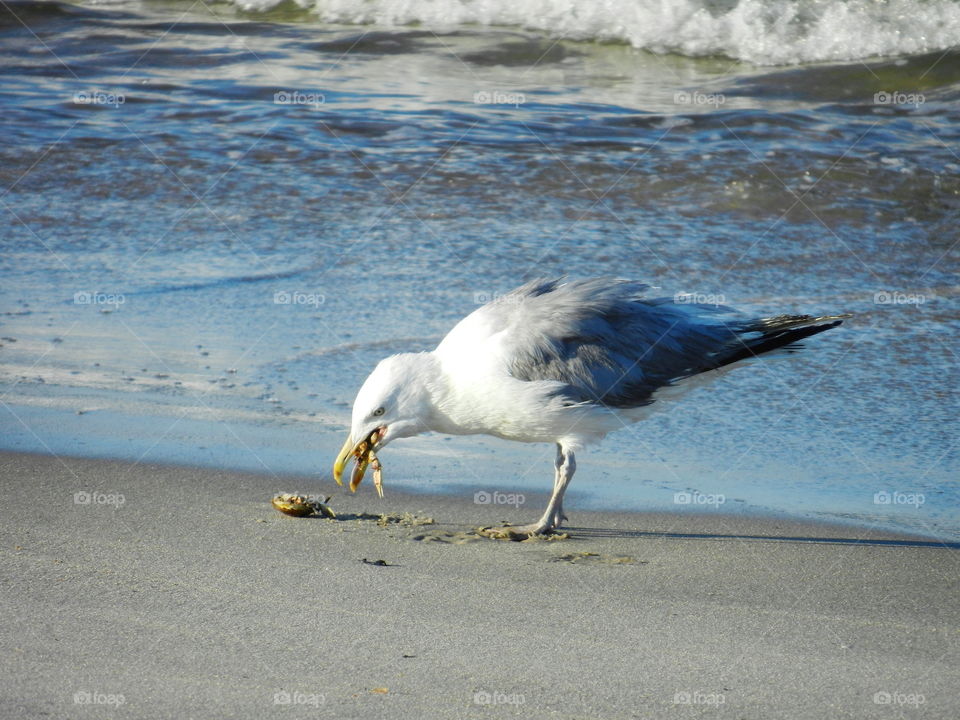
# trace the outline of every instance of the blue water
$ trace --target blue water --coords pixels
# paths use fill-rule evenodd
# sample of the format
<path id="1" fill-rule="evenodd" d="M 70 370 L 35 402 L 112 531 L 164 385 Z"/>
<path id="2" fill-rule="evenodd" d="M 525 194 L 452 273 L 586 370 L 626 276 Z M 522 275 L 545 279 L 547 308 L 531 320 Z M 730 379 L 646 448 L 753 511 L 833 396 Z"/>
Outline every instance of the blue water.
<path id="1" fill-rule="evenodd" d="M 312 475 L 323 488 L 347 427 L 353 394 L 380 356 L 431 347 L 476 304 L 537 276 L 617 274 L 656 284 L 660 294 L 697 293 L 757 314 L 852 312 L 856 318 L 811 342 L 804 355 L 743 368 L 581 456 L 568 510 L 586 507 L 701 509 L 676 498 L 724 496 L 723 511 L 783 512 L 960 538 L 957 441 L 958 334 L 957 229 L 960 216 L 960 50 L 960 33 L 942 16 L 922 46 L 908 36 L 891 48 L 884 17 L 864 15 L 877 44 L 844 61 L 822 40 L 824 19 L 720 47 L 704 26 L 700 45 L 681 33 L 658 46 L 603 30 L 603 17 L 593 17 L 593 38 L 526 21 L 463 25 L 469 18 L 374 18 L 379 24 L 332 24 L 350 19 L 315 8 L 156 3 L 84 5 L 15 1 L 0 13 L 1 201 L 6 220 L 0 243 L 0 448 Z M 426 437 L 396 443 L 384 453 L 387 486 L 472 494 L 476 489 L 546 491 L 552 482 L 552 448 L 477 438 Z"/>

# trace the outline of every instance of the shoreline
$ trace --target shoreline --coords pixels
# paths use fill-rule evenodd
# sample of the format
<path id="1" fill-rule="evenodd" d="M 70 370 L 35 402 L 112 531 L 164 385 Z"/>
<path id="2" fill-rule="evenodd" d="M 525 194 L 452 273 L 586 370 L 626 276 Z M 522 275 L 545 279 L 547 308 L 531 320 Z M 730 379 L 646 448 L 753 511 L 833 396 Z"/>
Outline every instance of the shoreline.
<path id="1" fill-rule="evenodd" d="M 830 514 L 809 508 L 793 511 L 727 497 L 726 509 L 711 509 L 677 505 L 665 507 L 662 501 L 650 503 L 649 509 L 640 507 L 639 495 L 631 495 L 622 509 L 615 507 L 622 498 L 597 496 L 598 481 L 582 477 L 580 483 L 574 482 L 567 495 L 570 514 L 580 516 L 586 513 L 612 513 L 638 517 L 697 518 L 735 521 L 739 519 L 808 525 L 834 526 L 844 532 L 869 531 L 960 546 L 960 535 L 951 527 L 940 527 L 940 519 L 930 519 L 924 529 L 916 527 L 911 518 L 878 515 L 874 520 L 854 512 Z M 278 492 L 299 491 L 333 494 L 339 490 L 323 464 L 316 475 L 308 475 L 296 468 L 303 464 L 302 460 L 289 467 L 276 462 L 277 457 L 269 456 L 270 466 L 268 470 L 259 454 L 251 452 L 265 469 L 259 472 L 248 466 L 224 466 L 212 457 L 204 463 L 195 454 L 185 454 L 182 461 L 170 460 L 142 462 L 116 456 L 120 445 L 107 445 L 87 455 L 75 455 L 0 448 L 0 457 L 7 455 L 42 458 L 53 456 L 69 461 L 91 461 L 176 470 L 192 469 L 202 472 L 219 472 L 251 477 L 277 479 Z M 526 501 L 524 511 L 510 522 L 530 522 L 539 517 L 549 498 L 549 482 L 546 478 L 532 489 L 528 482 L 511 484 L 510 480 L 480 483 L 477 478 L 454 481 L 445 478 L 413 486 L 407 477 L 399 487 L 388 475 L 385 491 L 394 498 L 407 498 L 415 504 L 419 497 L 436 497 L 453 501 L 471 497 L 478 491 L 507 494 L 522 494 Z M 421 454 L 410 445 L 391 447 L 390 469 L 397 465 L 413 466 L 421 457 L 432 462 L 433 454 Z M 358 491 L 358 498 L 373 488 L 368 477 Z M 319 458 L 333 457 L 335 448 L 329 452 L 310 451 Z M 430 453 L 444 449 L 434 437 Z M 483 456 L 479 454 L 471 459 L 480 462 Z M 505 450 L 516 454 L 516 449 L 506 446 Z M 591 460 L 603 460 L 597 453 Z"/>
<path id="2" fill-rule="evenodd" d="M 895 533 L 784 519 L 662 513 L 572 512 L 568 540 L 513 542 L 473 537 L 476 525 L 529 520 L 531 507 L 509 510 L 436 495 L 389 494 L 380 502 L 371 487 L 329 493 L 338 520 L 284 517 L 268 504 L 273 493 L 298 489 L 290 479 L 206 469 L 0 453 L 0 472 L 7 501 L 0 509 L 8 630 L 1 641 L 5 681 L 0 706 L 8 717 L 120 715 L 134 718 L 219 717 L 454 718 L 529 717 L 531 712 L 557 718 L 676 717 L 678 713 L 721 718 L 883 718 L 920 708 L 926 718 L 951 718 L 957 711 L 960 611 L 956 605 L 956 546 Z"/>

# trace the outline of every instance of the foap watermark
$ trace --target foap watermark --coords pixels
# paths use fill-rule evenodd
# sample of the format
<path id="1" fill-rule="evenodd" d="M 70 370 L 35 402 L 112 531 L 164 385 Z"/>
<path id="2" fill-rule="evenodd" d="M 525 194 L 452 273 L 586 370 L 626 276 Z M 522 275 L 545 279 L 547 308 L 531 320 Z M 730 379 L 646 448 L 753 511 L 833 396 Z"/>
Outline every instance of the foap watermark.
<path id="1" fill-rule="evenodd" d="M 318 293 L 307 293 L 299 291 L 275 291 L 273 297 L 274 304 L 283 305 L 304 305 L 317 307 L 325 302 L 325 295 Z"/>
<path id="2" fill-rule="evenodd" d="M 498 691 L 491 691 L 479 690 L 474 693 L 473 700 L 475 705 L 521 705 L 525 703 L 524 695 L 517 693 L 505 693 Z"/>
<path id="3" fill-rule="evenodd" d="M 885 290 L 874 293 L 873 298 L 874 304 L 881 305 L 923 305 L 928 299 L 927 295 L 920 293 L 913 293 Z"/>
<path id="4" fill-rule="evenodd" d="M 125 704 L 125 698 L 123 694 L 115 693 L 105 693 L 94 691 L 81 690 L 74 693 L 73 698 L 74 704 L 79 705 L 110 705 L 119 706 Z"/>
<path id="5" fill-rule="evenodd" d="M 281 90 L 274 93 L 273 100 L 274 104 L 281 105 L 296 105 L 309 106 L 317 109 L 326 102 L 324 94 L 314 91 L 290 90 Z"/>
<path id="6" fill-rule="evenodd" d="M 308 493 L 295 492 L 290 494 L 300 498 L 301 498 L 308 503 L 321 503 L 325 504 L 330 500 L 330 495 L 326 494 Z"/>
<path id="7" fill-rule="evenodd" d="M 925 495 L 922 493 L 911 492 L 889 491 L 883 490 L 875 493 L 873 497 L 874 504 L 879 505 L 904 505 L 911 506 L 918 508 L 925 503 Z"/>
<path id="8" fill-rule="evenodd" d="M 473 94 L 473 102 L 476 104 L 512 105 L 515 107 L 526 103 L 526 96 L 522 93 L 507 92 L 499 90 L 493 90 L 489 91 L 478 91 Z"/>
<path id="9" fill-rule="evenodd" d="M 84 291 L 74 292 L 73 299 L 74 304 L 79 305 L 103 305 L 119 307 L 125 303 L 125 295 L 121 293 L 89 292 Z"/>
<path id="10" fill-rule="evenodd" d="M 525 496 L 520 493 L 505 493 L 496 491 L 490 492 L 481 490 L 474 494 L 474 500 L 475 504 L 511 505 L 517 507 L 525 503 Z"/>
<path id="11" fill-rule="evenodd" d="M 698 491 L 690 492 L 680 492 L 674 493 L 674 503 L 678 505 L 702 505 L 718 507 L 725 503 L 725 495 L 721 494 L 705 494 Z"/>
<path id="12" fill-rule="evenodd" d="M 877 705 L 895 705 L 900 707 L 907 706 L 918 707 L 925 703 L 925 695 L 918 693 L 906 693 L 898 691 L 879 691 L 873 695 L 873 702 Z"/>
<path id="13" fill-rule="evenodd" d="M 873 100 L 875 105 L 911 105 L 918 107 L 925 102 L 925 96 L 920 93 L 895 91 L 881 91 L 874 94 Z"/>
<path id="14" fill-rule="evenodd" d="M 473 302 L 478 305 L 483 305 L 491 303 L 504 304 L 508 304 L 519 303 L 523 300 L 522 296 L 512 293 L 500 293 L 489 291 L 475 291 L 473 294 Z"/>
<path id="15" fill-rule="evenodd" d="M 73 494 L 74 505 L 110 505 L 117 509 L 125 503 L 125 496 L 120 493 L 102 493 L 94 491 L 79 491 Z"/>
<path id="16" fill-rule="evenodd" d="M 706 692 L 699 690 L 691 691 L 679 691 L 674 694 L 673 701 L 675 705 L 692 705 L 717 706 L 725 704 L 725 695 L 722 693 L 710 692 Z"/>
<path id="17" fill-rule="evenodd" d="M 125 96 L 121 93 L 112 91 L 92 90 L 74 92 L 72 104 L 79 105 L 110 106 L 117 108 L 121 105 L 125 104 Z"/>
<path id="18" fill-rule="evenodd" d="M 674 94 L 673 98 L 674 104 L 679 105 L 701 106 L 705 105 L 712 106 L 716 108 L 725 103 L 725 96 L 721 93 L 705 93 L 697 91 L 679 91 Z"/>
<path id="19" fill-rule="evenodd" d="M 290 706 L 309 705 L 315 707 L 325 703 L 325 695 L 322 693 L 305 693 L 297 691 L 291 692 L 284 690 L 274 693 L 273 700 L 273 705 L 285 705 Z"/>
<path id="20" fill-rule="evenodd" d="M 680 304 L 711 305 L 717 307 L 726 303 L 725 295 L 721 294 L 692 292 L 679 292 L 674 294 L 674 303 Z"/>

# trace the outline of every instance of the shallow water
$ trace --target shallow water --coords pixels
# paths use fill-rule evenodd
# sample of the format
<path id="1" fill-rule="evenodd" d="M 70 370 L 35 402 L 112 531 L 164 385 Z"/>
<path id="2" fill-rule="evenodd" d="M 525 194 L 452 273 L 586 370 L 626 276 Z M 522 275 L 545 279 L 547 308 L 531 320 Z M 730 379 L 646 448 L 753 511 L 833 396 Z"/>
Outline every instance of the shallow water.
<path id="1" fill-rule="evenodd" d="M 879 40 L 850 62 L 797 65 L 796 61 L 835 54 L 760 57 L 755 46 L 707 43 L 680 54 L 650 53 L 636 37 L 594 30 L 595 41 L 554 26 L 460 24 L 456 14 L 411 25 L 334 24 L 336 4 L 248 12 L 227 4 L 121 3 L 82 5 L 12 2 L 0 17 L 3 138 L 0 147 L 0 189 L 7 226 L 0 240 L 0 394 L 0 447 L 246 468 L 277 474 L 315 472 L 323 485 L 345 431 L 354 392 L 380 356 L 432 347 L 458 319 L 484 301 L 534 276 L 618 274 L 760 314 L 853 312 L 854 320 L 809 342 L 804 355 L 744 368 L 582 455 L 569 506 L 685 508 L 675 501 L 723 495 L 724 507 L 844 518 L 950 537 L 960 536 L 957 450 L 957 222 L 960 215 L 960 50 L 960 31 L 913 52 L 909 36 L 893 49 Z M 399 442 L 384 454 L 387 485 L 461 492 L 468 502 L 476 490 L 547 490 L 553 449 L 478 438 L 427 438 Z M 786 47 L 789 40 L 770 29 L 763 42 Z M 685 48 L 666 35 L 663 50 Z M 941 17 L 940 35 L 957 29 Z"/>

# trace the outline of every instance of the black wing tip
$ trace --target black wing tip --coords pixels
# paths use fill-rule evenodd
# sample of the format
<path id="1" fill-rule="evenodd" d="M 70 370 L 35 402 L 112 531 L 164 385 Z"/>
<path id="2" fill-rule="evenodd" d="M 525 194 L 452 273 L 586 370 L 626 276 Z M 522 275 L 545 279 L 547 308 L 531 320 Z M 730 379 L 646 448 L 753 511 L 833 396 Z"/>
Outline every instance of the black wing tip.
<path id="1" fill-rule="evenodd" d="M 762 318 L 751 323 L 743 329 L 750 331 L 758 331 L 766 333 L 812 327 L 822 327 L 826 328 L 838 326 L 845 320 L 854 317 L 849 313 L 833 315 L 820 316 L 804 315 L 792 315 L 786 314 Z"/>
<path id="2" fill-rule="evenodd" d="M 852 314 L 829 316 L 790 316 L 784 315 L 771 318 L 765 318 L 744 328 L 741 332 L 760 332 L 762 336 L 750 340 L 741 337 L 730 353 L 718 360 L 715 367 L 721 367 L 739 361 L 758 357 L 776 350 L 781 350 L 791 353 L 804 348 L 800 341 L 838 326 Z"/>

